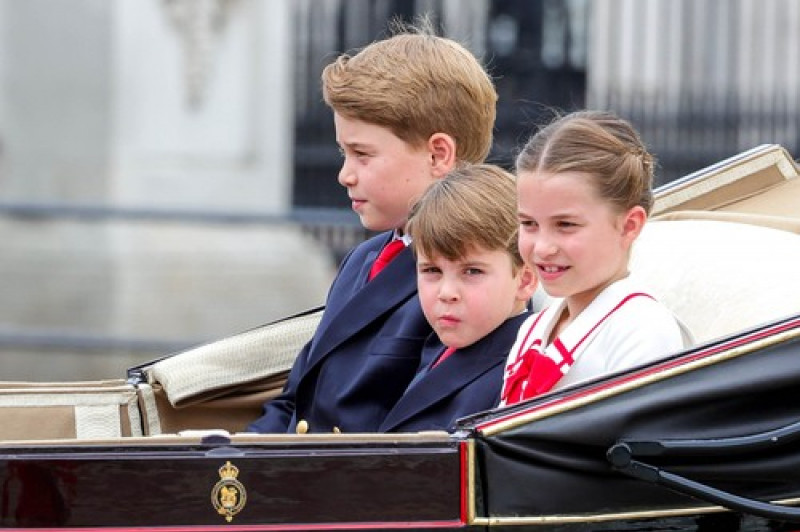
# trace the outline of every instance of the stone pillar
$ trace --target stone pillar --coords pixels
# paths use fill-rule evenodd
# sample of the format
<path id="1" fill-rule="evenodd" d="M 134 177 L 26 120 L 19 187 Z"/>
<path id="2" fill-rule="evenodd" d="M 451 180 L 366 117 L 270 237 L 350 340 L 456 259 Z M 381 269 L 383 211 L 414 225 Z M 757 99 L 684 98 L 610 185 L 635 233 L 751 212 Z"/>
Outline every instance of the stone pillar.
<path id="1" fill-rule="evenodd" d="M 92 203 L 105 200 L 108 193 L 108 175 L 112 144 L 111 53 L 110 40 L 113 24 L 113 3 L 102 0 L 76 0 L 68 2 L 0 0 L 0 141 L 3 145 L 0 197 L 4 201 Z"/>
<path id="2" fill-rule="evenodd" d="M 114 3 L 117 30 L 114 34 L 115 70 L 114 102 L 116 150 L 114 160 L 112 201 L 119 205 L 140 205 L 185 209 L 270 213 L 285 211 L 290 205 L 292 137 L 291 74 L 291 2 L 287 0 L 264 2 L 256 0 L 151 0 Z"/>
<path id="3" fill-rule="evenodd" d="M 292 179 L 292 0 L 0 0 L 0 141 L 5 145 L 0 159 L 0 202 L 191 212 L 278 215 L 289 210 Z M 71 380 L 124 377 L 124 368 L 166 354 L 113 349 L 81 349 L 87 340 L 190 342 L 220 338 L 322 303 L 336 267 L 329 252 L 293 225 L 218 223 L 175 219 L 58 217 L 21 218 L 0 210 L 0 289 L 5 296 L 0 315 L 0 340 L 17 336 L 36 340 L 29 344 L 0 344 L 0 370 L 6 380 Z M 58 338 L 74 337 L 73 346 L 58 347 Z"/>

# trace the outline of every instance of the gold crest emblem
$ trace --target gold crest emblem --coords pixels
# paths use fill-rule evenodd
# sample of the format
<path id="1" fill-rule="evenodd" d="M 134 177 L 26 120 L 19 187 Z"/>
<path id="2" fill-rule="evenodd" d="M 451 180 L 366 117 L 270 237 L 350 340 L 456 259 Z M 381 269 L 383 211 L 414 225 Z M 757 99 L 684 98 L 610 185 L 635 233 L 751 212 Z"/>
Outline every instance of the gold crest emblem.
<path id="1" fill-rule="evenodd" d="M 227 461 L 219 470 L 220 479 L 215 485 L 211 494 L 211 500 L 214 507 L 218 514 L 224 516 L 227 522 L 231 522 L 234 516 L 242 510 L 246 503 L 247 496 L 245 486 L 237 480 L 239 469 Z"/>

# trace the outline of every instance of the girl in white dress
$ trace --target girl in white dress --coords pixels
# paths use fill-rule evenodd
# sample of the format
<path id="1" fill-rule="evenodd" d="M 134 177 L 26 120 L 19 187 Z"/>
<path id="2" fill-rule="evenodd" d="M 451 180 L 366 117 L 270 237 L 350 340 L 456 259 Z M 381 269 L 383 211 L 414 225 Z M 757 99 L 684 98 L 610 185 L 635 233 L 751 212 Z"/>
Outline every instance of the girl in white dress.
<path id="1" fill-rule="evenodd" d="M 632 245 L 641 232 L 652 206 L 653 159 L 631 124 L 609 113 L 584 111 L 560 117 L 533 136 L 524 147 L 516 161 L 520 229 L 519 248 L 524 261 L 535 270 L 544 289 L 555 300 L 552 305 L 524 322 L 509 356 L 504 376 L 501 404 L 512 404 L 570 384 L 644 363 L 678 351 L 691 344 L 691 336 L 671 312 L 628 278 L 628 264 Z"/>

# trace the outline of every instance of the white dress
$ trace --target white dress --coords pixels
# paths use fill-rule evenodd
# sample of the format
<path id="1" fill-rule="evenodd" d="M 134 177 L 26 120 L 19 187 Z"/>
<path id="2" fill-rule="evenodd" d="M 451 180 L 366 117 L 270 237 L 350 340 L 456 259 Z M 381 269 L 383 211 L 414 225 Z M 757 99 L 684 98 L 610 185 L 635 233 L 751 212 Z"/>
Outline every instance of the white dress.
<path id="1" fill-rule="evenodd" d="M 563 374 L 551 389 L 556 390 L 579 382 L 649 362 L 679 351 L 691 345 L 693 340 L 688 330 L 665 306 L 654 299 L 627 277 L 608 286 L 554 339 L 543 348 L 545 342 L 565 307 L 564 299 L 554 300 L 551 306 L 528 318 L 520 327 L 515 344 L 510 351 L 504 375 L 504 398 L 500 404 L 505 404 L 505 390 L 512 370 L 529 348 L 534 347 L 556 364 Z"/>

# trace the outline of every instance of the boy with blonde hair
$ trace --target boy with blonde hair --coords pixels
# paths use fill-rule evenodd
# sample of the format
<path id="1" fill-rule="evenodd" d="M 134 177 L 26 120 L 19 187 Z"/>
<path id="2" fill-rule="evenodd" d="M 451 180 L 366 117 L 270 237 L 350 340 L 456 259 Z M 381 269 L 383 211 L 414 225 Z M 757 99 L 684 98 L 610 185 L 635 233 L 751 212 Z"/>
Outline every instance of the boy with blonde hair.
<path id="1" fill-rule="evenodd" d="M 479 164 L 464 166 L 431 186 L 412 211 L 407 227 L 417 259 L 417 285 L 423 312 L 434 330 L 425 345 L 420 372 L 381 425 L 381 431 L 403 432 L 450 429 L 458 418 L 495 407 L 499 403 L 504 365 L 519 328 L 529 314 L 527 306 L 537 284 L 533 271 L 524 264 L 517 247 L 518 222 L 515 180 L 511 174 L 494 165 Z"/>
<path id="2" fill-rule="evenodd" d="M 336 138 L 344 159 L 337 179 L 346 188 L 352 207 L 366 229 L 383 232 L 353 249 L 344 259 L 329 292 L 324 313 L 315 335 L 298 355 L 282 394 L 265 404 L 264 414 L 247 428 L 255 432 L 375 432 L 415 375 L 424 342 L 431 330 L 421 310 L 416 287 L 416 270 L 405 227 L 410 209 L 430 185 L 445 177 L 459 162 L 483 162 L 490 149 L 495 118 L 497 94 L 491 79 L 478 60 L 458 42 L 435 35 L 426 21 L 417 27 L 397 25 L 394 36 L 370 44 L 354 55 L 343 54 L 325 68 L 322 77 L 324 100 L 333 109 Z"/>

